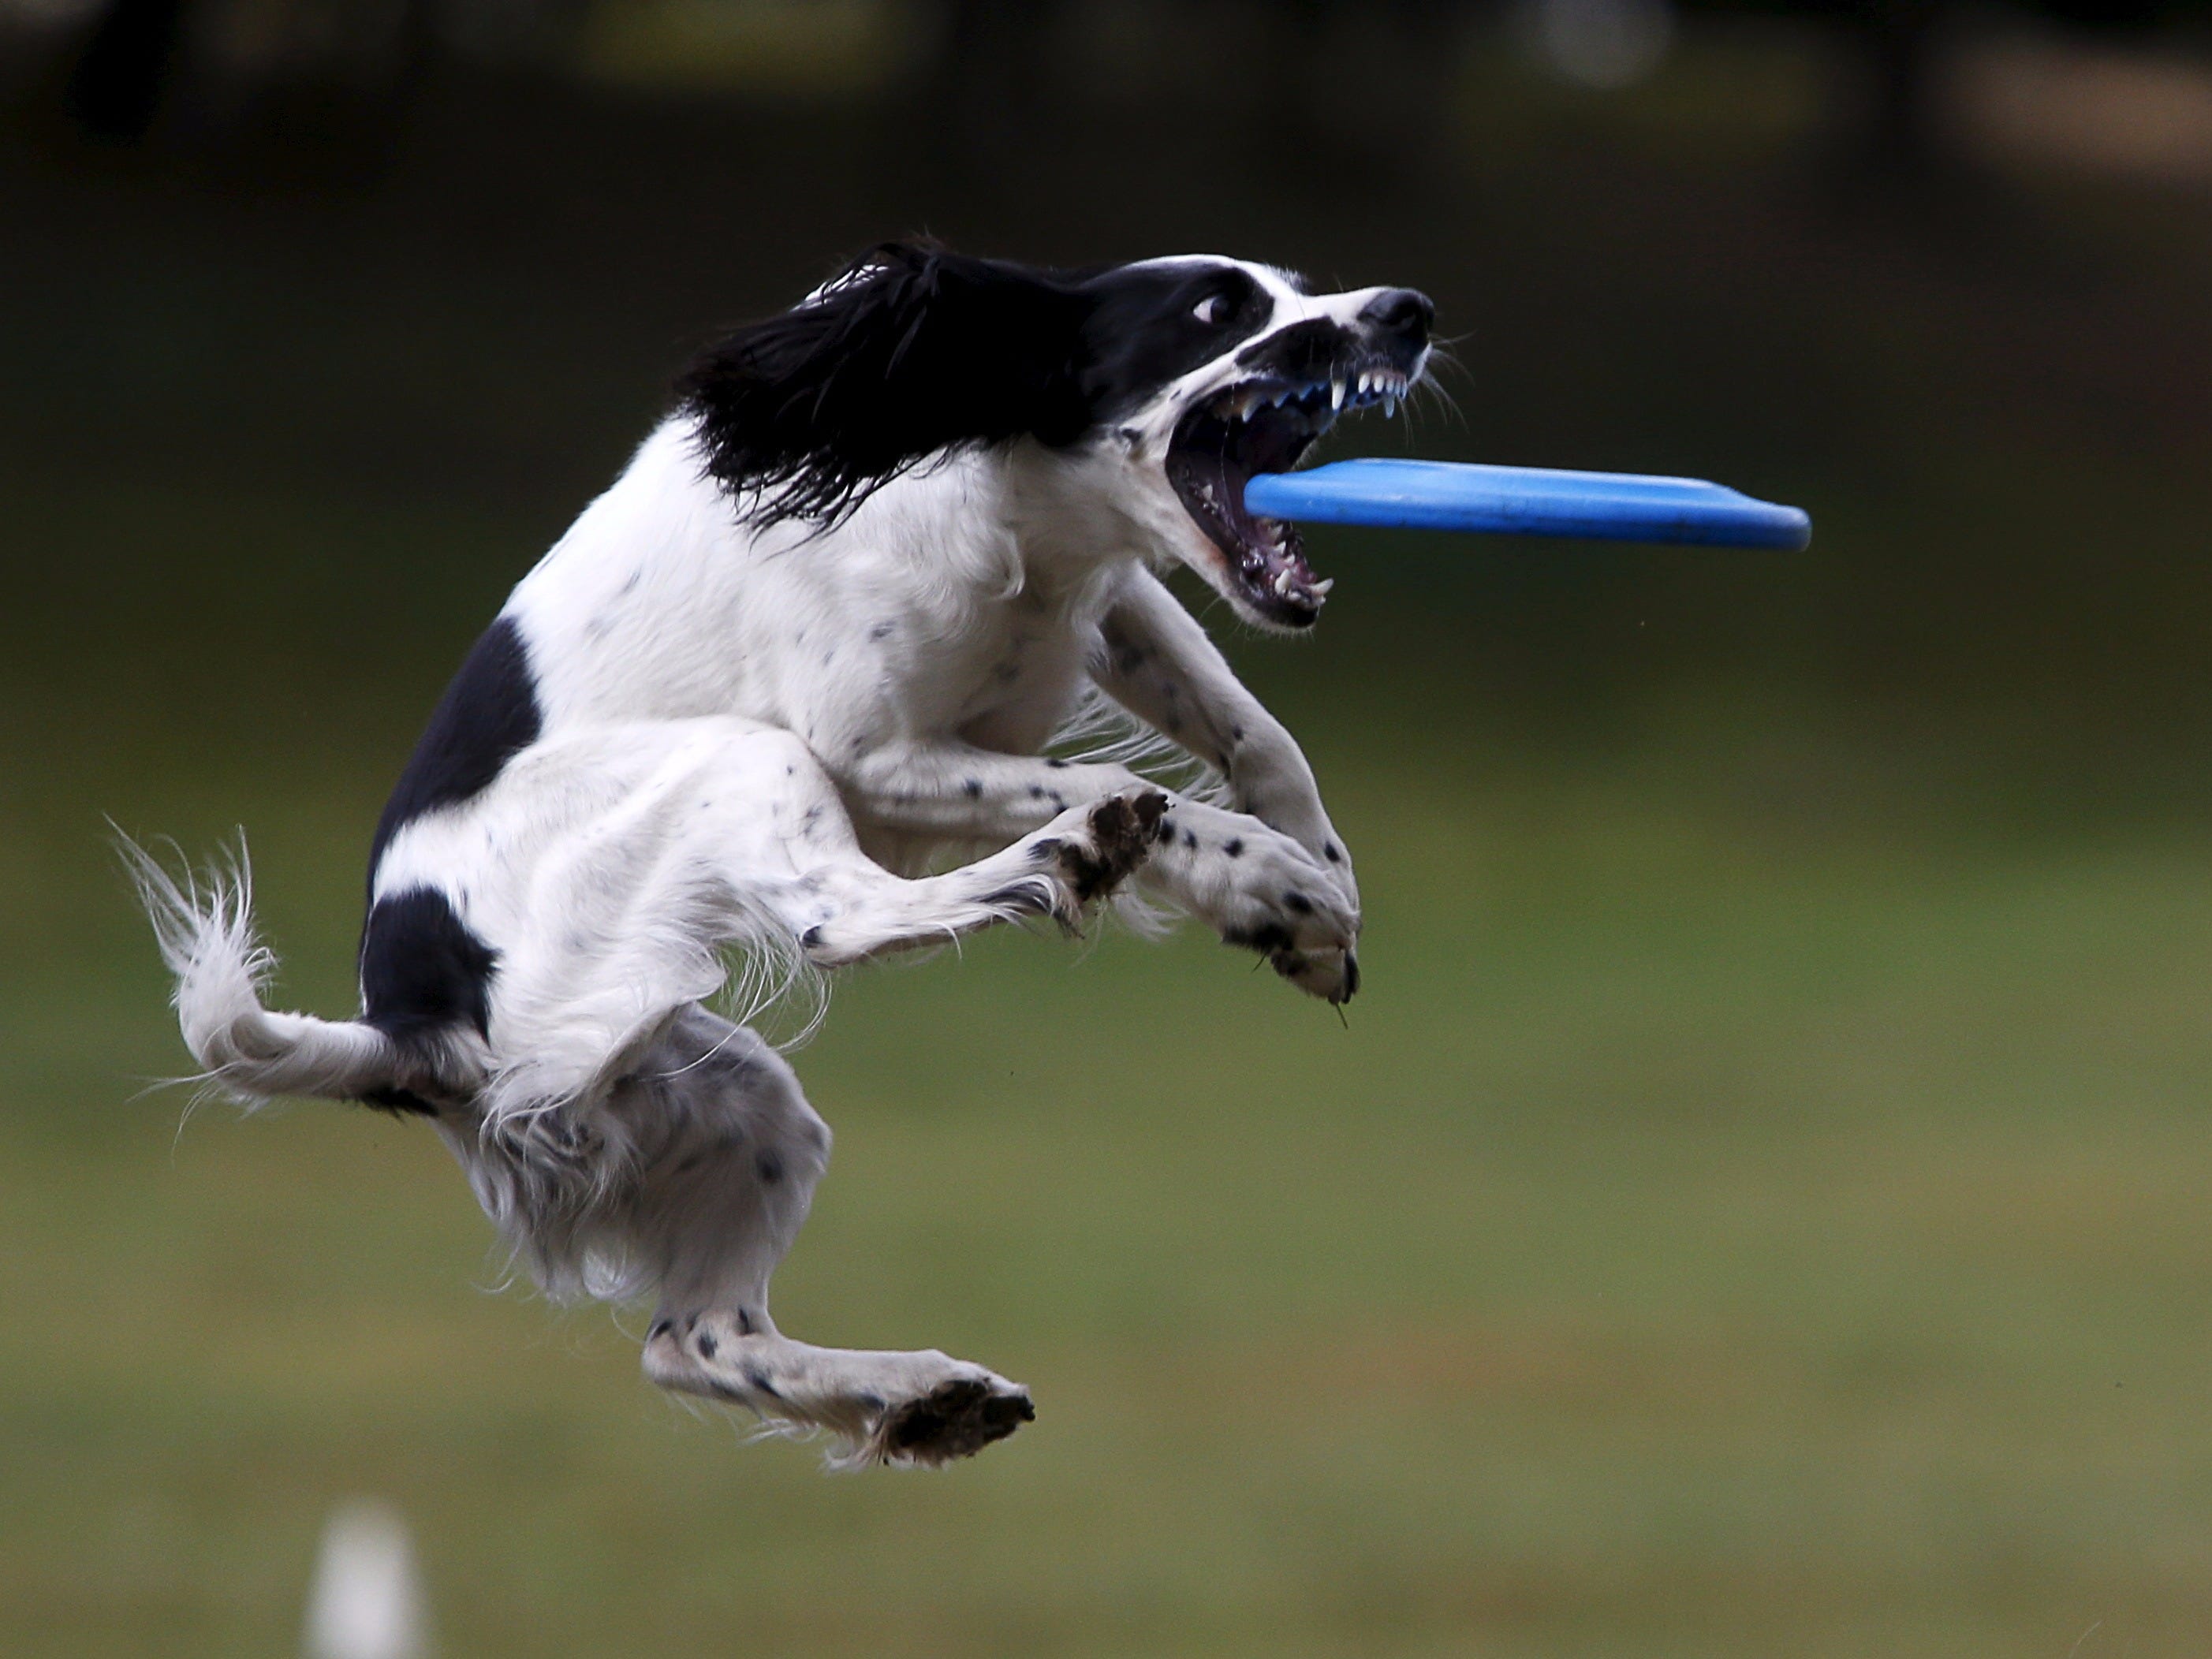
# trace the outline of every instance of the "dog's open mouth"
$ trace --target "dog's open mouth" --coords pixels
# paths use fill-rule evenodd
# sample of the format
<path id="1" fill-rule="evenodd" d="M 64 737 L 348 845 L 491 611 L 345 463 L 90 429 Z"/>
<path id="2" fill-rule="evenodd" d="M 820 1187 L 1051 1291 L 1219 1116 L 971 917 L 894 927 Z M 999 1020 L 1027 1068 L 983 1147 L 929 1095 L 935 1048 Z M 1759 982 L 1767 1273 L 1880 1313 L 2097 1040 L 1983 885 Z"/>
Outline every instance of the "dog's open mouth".
<path id="1" fill-rule="evenodd" d="M 1304 559 L 1302 539 L 1294 526 L 1249 513 L 1243 501 L 1245 484 L 1256 474 L 1291 471 L 1343 410 L 1381 404 L 1392 411 L 1407 391 L 1407 376 L 1395 366 L 1374 365 L 1315 381 L 1295 384 L 1269 374 L 1237 383 L 1188 413 L 1175 430 L 1165 459 L 1165 473 L 1193 519 L 1223 554 L 1252 609 L 1280 625 L 1300 629 L 1312 624 L 1334 582 L 1317 579 Z"/>

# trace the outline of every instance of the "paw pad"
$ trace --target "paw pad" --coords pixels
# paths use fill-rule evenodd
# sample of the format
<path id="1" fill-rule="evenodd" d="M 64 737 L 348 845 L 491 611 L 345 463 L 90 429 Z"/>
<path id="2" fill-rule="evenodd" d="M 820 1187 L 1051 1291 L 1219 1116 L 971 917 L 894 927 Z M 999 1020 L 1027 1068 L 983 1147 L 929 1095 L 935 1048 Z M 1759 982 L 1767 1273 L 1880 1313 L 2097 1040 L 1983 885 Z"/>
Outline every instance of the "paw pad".
<path id="1" fill-rule="evenodd" d="M 1088 825 L 1091 846 L 1089 849 L 1063 848 L 1061 863 L 1079 900 L 1086 902 L 1108 892 L 1133 872 L 1162 836 L 1167 808 L 1166 796 L 1158 791 L 1147 791 L 1133 797 L 1115 796 L 1099 803 L 1089 814 Z"/>
<path id="2" fill-rule="evenodd" d="M 1035 1420 L 1034 1407 L 1025 1390 L 999 1391 L 981 1379 L 963 1378 L 944 1383 L 927 1395 L 900 1407 L 884 1425 L 880 1433 L 886 1456 L 895 1461 L 935 1464 L 975 1454 L 987 1445 L 1010 1436 L 1024 1423 Z"/>

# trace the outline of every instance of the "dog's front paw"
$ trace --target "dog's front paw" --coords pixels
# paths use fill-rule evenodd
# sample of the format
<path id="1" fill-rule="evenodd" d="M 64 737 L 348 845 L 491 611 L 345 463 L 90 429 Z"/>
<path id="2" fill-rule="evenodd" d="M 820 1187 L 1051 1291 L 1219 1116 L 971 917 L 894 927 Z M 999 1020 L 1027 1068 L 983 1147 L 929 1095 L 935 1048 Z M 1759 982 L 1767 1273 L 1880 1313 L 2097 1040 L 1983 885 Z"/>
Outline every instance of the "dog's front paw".
<path id="1" fill-rule="evenodd" d="M 1328 866 L 1293 839 L 1253 817 L 1187 802 L 1174 806 L 1152 869 L 1179 902 L 1213 927 L 1225 943 L 1261 952 L 1282 975 L 1310 994 L 1336 1003 L 1346 1000 L 1358 987 L 1358 969 L 1352 956 L 1360 927 L 1357 906 Z"/>

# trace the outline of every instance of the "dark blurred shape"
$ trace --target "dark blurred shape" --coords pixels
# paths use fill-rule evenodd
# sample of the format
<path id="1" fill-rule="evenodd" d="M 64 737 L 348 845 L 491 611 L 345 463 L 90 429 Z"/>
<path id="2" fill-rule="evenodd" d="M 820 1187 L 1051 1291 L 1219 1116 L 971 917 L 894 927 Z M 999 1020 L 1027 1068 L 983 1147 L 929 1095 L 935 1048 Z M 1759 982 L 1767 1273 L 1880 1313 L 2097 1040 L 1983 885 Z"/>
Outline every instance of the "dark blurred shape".
<path id="1" fill-rule="evenodd" d="M 1051 53 L 1064 8 L 1050 0 L 948 0 L 935 32 L 935 46 L 919 79 L 921 127 L 939 146 L 939 159 L 956 168 L 988 177 L 1002 168 L 1016 168 L 1060 123 L 1048 92 L 1057 77 Z"/>
<path id="2" fill-rule="evenodd" d="M 2202 7 L 2193 0 L 2026 0 L 1999 10 L 1967 0 L 1680 0 L 1687 11 L 1812 21 L 1836 31 L 1849 46 L 1856 84 L 1847 99 L 1842 154 L 1863 176 L 1876 182 L 1928 184 L 1953 173 L 1960 157 L 1948 142 L 1948 58 L 1962 39 L 1995 26 L 2054 25 L 2110 33 L 2147 32 L 2202 21 Z"/>
<path id="3" fill-rule="evenodd" d="M 132 143 L 143 140 L 161 106 L 179 55 L 188 8 L 187 0 L 112 0 L 89 33 L 68 77 L 65 97 L 69 114 L 88 135 L 100 141 Z"/>
<path id="4" fill-rule="evenodd" d="M 2148 41 L 2184 36 L 2202 9 L 2178 0 L 2036 0 L 1996 12 L 1965 0 L 1289 0 L 1147 5 L 1119 0 L 88 0 L 89 23 L 48 32 L 76 46 L 66 78 L 66 111 L 79 130 L 103 144 L 143 144 L 172 111 L 179 145 L 257 145 L 296 174 L 315 147 L 346 159 L 325 170 L 350 182 L 383 165 L 410 118 L 428 64 L 495 66 L 501 75 L 618 85 L 627 96 L 757 106 L 787 97 L 865 108 L 939 173 L 985 190 L 1044 179 L 1073 144 L 1099 142 L 1098 125 L 1167 96 L 1201 100 L 1243 122 L 1253 153 L 1282 168 L 1385 167 L 1448 142 L 1468 58 L 1515 32 L 1559 79 L 1597 94 L 1633 88 L 1659 71 L 1686 21 L 1748 19 L 1814 31 L 1837 66 L 1828 112 L 1835 149 L 1862 182 L 1928 187 L 1960 178 L 1972 157 L 1954 139 L 1957 62 L 1978 40 L 2010 30 Z"/>
<path id="5" fill-rule="evenodd" d="M 1525 29 L 1539 56 L 1561 77 L 1577 85 L 1599 91 L 1616 90 L 1637 84 L 1659 70 L 1673 43 L 1678 23 L 1673 0 L 1524 0 Z"/>

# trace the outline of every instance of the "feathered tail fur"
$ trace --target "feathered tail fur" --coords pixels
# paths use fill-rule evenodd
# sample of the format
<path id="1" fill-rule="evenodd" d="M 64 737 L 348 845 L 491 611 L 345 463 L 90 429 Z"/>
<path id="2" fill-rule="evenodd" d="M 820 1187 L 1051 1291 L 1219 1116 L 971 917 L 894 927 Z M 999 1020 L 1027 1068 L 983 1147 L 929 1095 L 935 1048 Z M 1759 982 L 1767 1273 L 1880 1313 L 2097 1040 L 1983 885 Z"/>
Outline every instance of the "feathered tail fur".
<path id="1" fill-rule="evenodd" d="M 152 922 L 162 958 L 176 981 L 173 997 L 185 1042 L 201 1070 L 194 1079 L 251 1106 L 286 1095 L 357 1100 L 401 1086 L 404 1060 L 385 1034 L 359 1021 L 333 1022 L 307 1014 L 269 1010 L 263 1000 L 263 989 L 276 968 L 276 957 L 256 936 L 251 912 L 251 874 L 242 837 L 231 858 L 198 875 L 186 870 L 180 879 L 138 844 L 118 831 L 117 848 Z"/>

